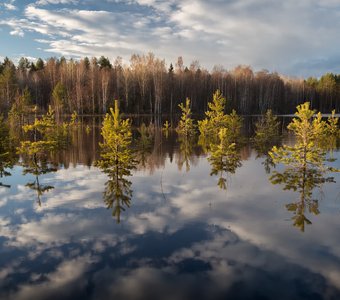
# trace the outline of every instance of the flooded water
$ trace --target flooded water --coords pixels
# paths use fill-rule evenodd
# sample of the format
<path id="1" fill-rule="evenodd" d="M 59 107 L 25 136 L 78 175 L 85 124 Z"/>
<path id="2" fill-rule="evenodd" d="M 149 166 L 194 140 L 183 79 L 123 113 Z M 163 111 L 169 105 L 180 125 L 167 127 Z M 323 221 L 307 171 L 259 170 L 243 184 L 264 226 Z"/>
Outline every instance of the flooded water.
<path id="1" fill-rule="evenodd" d="M 214 170 L 212 162 L 195 140 L 184 146 L 173 131 L 167 135 L 156 129 L 143 141 L 135 130 L 133 145 L 138 163 L 128 180 L 127 189 L 128 199 L 122 202 L 118 211 L 110 199 L 111 178 L 94 164 L 99 157 L 100 128 L 98 119 L 72 131 L 71 146 L 51 157 L 43 173 L 28 172 L 21 157 L 0 181 L 0 299 L 301 299 L 340 299 L 340 173 L 332 174 L 334 180 L 312 190 L 311 202 L 303 202 L 300 190 L 284 190 L 284 186 L 270 181 L 273 170 L 267 160 L 257 152 L 248 137 L 239 151 L 240 159 L 234 169 L 229 172 Z M 335 148 L 329 155 L 336 160 L 329 164 L 340 168 L 340 152 Z M 283 142 L 291 143 L 291 137 L 286 135 Z M 297 219 L 303 215 L 305 219 L 302 226 Z M 292 203 L 303 209 L 292 208 Z"/>

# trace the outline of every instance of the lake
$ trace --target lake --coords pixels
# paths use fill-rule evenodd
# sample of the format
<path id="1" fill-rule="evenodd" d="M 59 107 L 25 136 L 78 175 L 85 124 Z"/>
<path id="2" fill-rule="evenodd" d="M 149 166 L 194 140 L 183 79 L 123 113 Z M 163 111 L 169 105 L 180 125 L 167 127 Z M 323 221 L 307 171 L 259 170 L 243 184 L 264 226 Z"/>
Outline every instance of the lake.
<path id="1" fill-rule="evenodd" d="M 283 184 L 271 184 L 273 169 L 264 156 L 259 154 L 250 139 L 252 124 L 247 121 L 244 130 L 244 143 L 238 152 L 239 162 L 229 173 L 213 169 L 211 161 L 196 139 L 184 146 L 173 130 L 167 134 L 156 128 L 149 130 L 144 141 L 140 139 L 141 133 L 134 129 L 134 146 L 138 163 L 128 180 L 127 193 L 132 195 L 118 208 L 109 199 L 110 177 L 94 164 L 100 157 L 100 129 L 101 119 L 88 120 L 71 131 L 71 144 L 65 149 L 51 156 L 45 171 L 38 175 L 28 171 L 21 158 L 0 182 L 0 299 L 242 299 L 340 299 L 340 173 L 332 173 L 334 183 L 325 181 L 321 188 L 313 188 L 311 198 L 301 206 L 301 196 L 298 189 L 284 190 Z M 328 155 L 333 158 L 329 165 L 340 167 L 340 148 L 335 148 Z M 294 138 L 285 132 L 283 143 L 294 144 Z M 302 215 L 306 218 L 302 226 L 296 218 Z M 284 166 L 278 165 L 275 170 L 282 170 Z M 292 203 L 298 203 L 299 207 L 292 208 Z"/>

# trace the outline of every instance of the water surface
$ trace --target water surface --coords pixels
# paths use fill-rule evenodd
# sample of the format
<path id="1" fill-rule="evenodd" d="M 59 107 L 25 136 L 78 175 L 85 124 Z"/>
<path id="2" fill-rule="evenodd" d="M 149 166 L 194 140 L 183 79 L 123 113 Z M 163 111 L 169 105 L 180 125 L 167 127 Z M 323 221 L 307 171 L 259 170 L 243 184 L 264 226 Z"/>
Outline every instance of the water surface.
<path id="1" fill-rule="evenodd" d="M 240 151 L 241 161 L 234 174 L 222 174 L 226 183 L 226 189 L 218 187 L 220 174 L 211 175 L 212 167 L 207 154 L 196 144 L 188 149 L 179 143 L 177 135 L 171 132 L 167 138 L 159 129 L 154 133 L 138 154 L 139 164 L 130 178 L 132 195 L 130 205 L 120 212 L 119 222 L 105 202 L 103 193 L 109 178 L 93 164 L 99 156 L 100 129 L 95 120 L 87 131 L 82 125 L 73 132 L 72 145 L 51 158 L 55 170 L 39 175 L 39 185 L 51 188 L 40 194 L 26 184 L 37 180 L 33 174 L 23 174 L 24 166 L 19 162 L 9 171 L 12 175 L 1 178 L 0 199 L 0 299 L 340 299 L 340 189 L 338 183 L 325 183 L 322 188 L 313 190 L 313 199 L 318 200 L 319 214 L 315 215 L 306 208 L 305 215 L 311 223 L 302 229 L 294 225 L 293 212 L 287 210 L 286 205 L 300 200 L 299 192 L 283 190 L 283 186 L 271 184 L 265 167 L 266 157 L 260 157 L 248 139 Z M 340 152 L 334 149 L 331 155 L 338 160 L 331 164 L 340 167 Z M 141 149 L 138 139 L 139 134 L 136 130 L 134 147 Z M 333 175 L 336 182 L 340 180 L 339 173 Z M 285 141 L 290 142 L 291 137 L 286 136 Z"/>

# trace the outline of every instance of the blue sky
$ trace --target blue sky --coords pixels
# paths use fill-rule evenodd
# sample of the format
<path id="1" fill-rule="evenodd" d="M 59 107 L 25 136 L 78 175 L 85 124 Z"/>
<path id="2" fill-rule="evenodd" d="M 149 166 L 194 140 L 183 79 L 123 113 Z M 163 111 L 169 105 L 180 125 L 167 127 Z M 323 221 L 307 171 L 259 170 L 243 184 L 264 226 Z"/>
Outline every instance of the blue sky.
<path id="1" fill-rule="evenodd" d="M 194 60 L 198 60 L 201 66 L 210 70 L 215 65 L 221 65 L 230 69 L 240 64 L 250 65 L 256 70 L 266 69 L 293 76 L 319 76 L 326 72 L 340 73 L 340 0 L 287 0 L 283 1 L 263 0 L 171 0 L 167 1 L 151 0 L 104 0 L 100 1 L 90 0 L 1 0 L 0 5 L 0 59 L 7 56 L 14 60 L 26 56 L 32 59 L 39 57 L 46 58 L 53 56 L 77 57 L 106 55 L 113 61 L 117 56 L 121 56 L 127 64 L 131 55 L 135 53 L 143 54 L 152 51 L 158 58 L 164 58 L 168 64 L 176 62 L 179 55 L 183 57 L 185 65 L 189 65 Z"/>

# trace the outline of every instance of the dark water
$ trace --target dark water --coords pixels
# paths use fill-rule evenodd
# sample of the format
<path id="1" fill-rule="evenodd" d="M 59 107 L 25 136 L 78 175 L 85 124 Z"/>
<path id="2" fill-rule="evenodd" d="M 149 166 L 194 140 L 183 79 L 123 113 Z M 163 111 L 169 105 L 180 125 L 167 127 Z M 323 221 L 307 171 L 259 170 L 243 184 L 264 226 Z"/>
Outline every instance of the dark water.
<path id="1" fill-rule="evenodd" d="M 0 299 L 340 299 L 340 189 L 338 183 L 325 183 L 321 189 L 313 189 L 313 199 L 317 199 L 319 214 L 313 215 L 306 206 L 305 215 L 311 223 L 301 230 L 294 225 L 293 212 L 287 210 L 286 205 L 300 199 L 299 192 L 284 191 L 282 186 L 271 183 L 264 167 L 265 157 L 259 157 L 249 141 L 241 149 L 241 166 L 236 169 L 234 174 L 225 174 L 226 190 L 218 187 L 219 174 L 210 176 L 212 167 L 201 148 L 195 145 L 186 150 L 178 144 L 176 135 L 172 133 L 166 138 L 162 132 L 156 130 L 148 145 L 139 156 L 140 163 L 130 179 L 132 193 L 131 206 L 120 213 L 120 224 L 102 199 L 108 177 L 93 165 L 99 154 L 100 131 L 95 120 L 87 131 L 83 125 L 72 133 L 72 146 L 52 157 L 57 170 L 39 176 L 39 184 L 52 187 L 40 195 L 25 185 L 36 178 L 31 174 L 23 175 L 23 168 L 19 163 L 10 171 L 11 176 L 0 178 L 0 243 Z M 337 159 L 332 165 L 340 167 L 340 152 L 335 150 L 330 155 Z M 338 173 L 333 175 L 336 182 L 340 181 Z"/>

